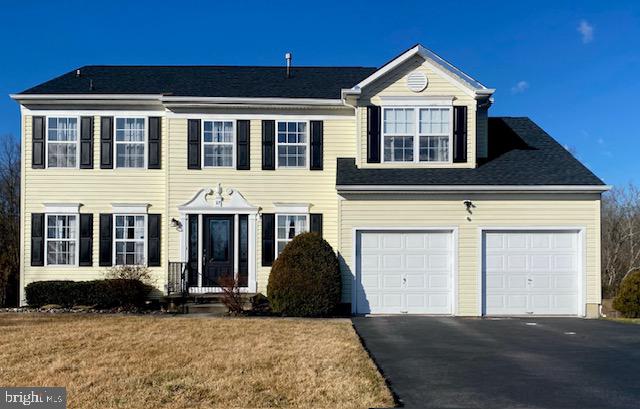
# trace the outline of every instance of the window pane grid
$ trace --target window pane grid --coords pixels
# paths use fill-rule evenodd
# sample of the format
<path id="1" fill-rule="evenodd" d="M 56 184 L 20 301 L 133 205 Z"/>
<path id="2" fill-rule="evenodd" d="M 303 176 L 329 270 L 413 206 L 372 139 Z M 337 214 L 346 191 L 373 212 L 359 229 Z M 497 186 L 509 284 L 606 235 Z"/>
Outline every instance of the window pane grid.
<path id="1" fill-rule="evenodd" d="M 47 229 L 46 237 L 47 265 L 74 265 L 76 261 L 77 216 L 73 215 L 47 215 Z"/>
<path id="2" fill-rule="evenodd" d="M 76 167 L 76 163 L 78 134 L 78 125 L 77 118 L 69 118 L 49 117 L 47 121 L 48 126 L 47 135 L 47 163 L 48 167 L 57 168 Z"/>
<path id="3" fill-rule="evenodd" d="M 307 223 L 307 215 L 277 215 L 277 231 L 276 235 L 277 243 L 277 256 L 281 252 L 288 243 L 296 236 L 308 230 Z"/>
<path id="4" fill-rule="evenodd" d="M 307 122 L 278 122 L 277 133 L 278 157 L 278 167 L 306 167 L 307 143 Z"/>
<path id="5" fill-rule="evenodd" d="M 145 122 L 144 118 L 116 118 L 115 138 L 116 146 L 116 167 L 121 168 L 144 168 L 145 164 Z"/>
<path id="6" fill-rule="evenodd" d="M 419 142 L 419 160 L 430 162 L 445 162 L 449 160 L 450 108 L 425 108 L 420 110 L 419 117 L 419 131 L 420 135 Z"/>
<path id="7" fill-rule="evenodd" d="M 115 220 L 115 253 L 116 265 L 142 265 L 145 261 L 144 253 L 145 243 L 145 215 L 116 215 Z"/>
<path id="8" fill-rule="evenodd" d="M 203 143 L 204 147 L 203 151 L 205 167 L 233 167 L 234 148 L 233 125 L 233 121 L 205 121 L 203 128 Z"/>

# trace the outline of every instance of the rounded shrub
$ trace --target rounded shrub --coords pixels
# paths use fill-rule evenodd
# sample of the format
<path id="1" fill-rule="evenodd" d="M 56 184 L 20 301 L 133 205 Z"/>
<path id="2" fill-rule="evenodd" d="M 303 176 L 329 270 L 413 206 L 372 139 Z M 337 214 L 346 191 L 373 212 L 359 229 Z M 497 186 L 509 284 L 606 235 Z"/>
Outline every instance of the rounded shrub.
<path id="1" fill-rule="evenodd" d="M 290 242 L 285 247 L 273 264 L 268 282 L 267 293 L 272 311 L 288 316 L 298 316 L 311 317 L 328 315 L 335 311 L 340 302 L 341 292 L 341 278 L 338 260 L 331 246 L 316 233 L 304 233 L 297 236 Z"/>
<path id="2" fill-rule="evenodd" d="M 613 302 L 613 307 L 624 316 L 630 318 L 635 318 L 640 317 L 640 270 L 635 270 L 626 276 L 621 283 L 618 293 Z"/>

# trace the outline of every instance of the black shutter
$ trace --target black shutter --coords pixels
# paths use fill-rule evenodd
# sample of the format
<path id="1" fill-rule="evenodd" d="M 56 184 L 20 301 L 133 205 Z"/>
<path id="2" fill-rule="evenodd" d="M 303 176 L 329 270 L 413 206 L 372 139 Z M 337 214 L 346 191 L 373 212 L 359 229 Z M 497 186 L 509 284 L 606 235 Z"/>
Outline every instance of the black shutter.
<path id="1" fill-rule="evenodd" d="M 188 119 L 188 169 L 201 169 L 201 121 L 198 119 Z"/>
<path id="2" fill-rule="evenodd" d="M 93 246 L 93 214 L 80 214 L 79 255 L 79 266 L 92 266 L 93 264 L 92 260 Z"/>
<path id="3" fill-rule="evenodd" d="M 250 170 L 250 120 L 238 120 L 236 123 L 236 170 Z"/>
<path id="4" fill-rule="evenodd" d="M 113 266 L 113 243 L 113 214 L 100 214 L 99 248 L 99 266 Z"/>
<path id="5" fill-rule="evenodd" d="M 461 163 L 467 162 L 467 106 L 454 106 L 453 119 L 453 162 L 457 163 Z"/>
<path id="6" fill-rule="evenodd" d="M 113 117 L 101 117 L 100 146 L 100 169 L 113 169 L 113 122 Z"/>
<path id="7" fill-rule="evenodd" d="M 34 116 L 32 119 L 32 168 L 37 169 L 44 169 L 45 167 L 46 144 L 45 139 L 45 122 L 46 118 L 43 116 Z"/>
<path id="8" fill-rule="evenodd" d="M 322 236 L 322 229 L 323 219 L 322 214 L 318 213 L 314 213 L 316 214 L 310 214 L 310 232 L 317 233 L 321 236 Z"/>
<path id="9" fill-rule="evenodd" d="M 238 286 L 243 287 L 248 287 L 248 264 L 249 259 L 248 248 L 248 215 L 239 215 L 239 249 L 238 272 Z"/>
<path id="10" fill-rule="evenodd" d="M 149 131 L 148 138 L 148 169 L 161 169 L 161 117 L 149 117 L 148 120 Z"/>
<path id="11" fill-rule="evenodd" d="M 44 266 L 44 235 L 45 229 L 44 225 L 45 221 L 45 215 L 42 213 L 31 213 L 31 266 Z"/>
<path id="12" fill-rule="evenodd" d="M 270 266 L 273 264 L 275 249 L 275 214 L 271 213 L 262 213 L 262 266 Z"/>
<path id="13" fill-rule="evenodd" d="M 367 106 L 367 163 L 380 163 L 380 149 L 381 143 L 380 136 L 381 114 L 381 108 L 378 106 Z"/>
<path id="14" fill-rule="evenodd" d="M 310 166 L 310 170 L 323 170 L 323 121 L 310 121 L 310 155 L 311 161 Z"/>
<path id="15" fill-rule="evenodd" d="M 262 170 L 275 170 L 275 120 L 262 120 Z"/>
<path id="16" fill-rule="evenodd" d="M 80 134 L 80 169 L 93 169 L 93 136 L 94 130 L 93 121 L 93 117 L 81 117 Z"/>
<path id="17" fill-rule="evenodd" d="M 188 260 L 188 285 L 194 287 L 198 285 L 198 267 L 199 263 L 198 246 L 199 239 L 198 228 L 198 214 L 190 214 L 188 217 L 188 231 L 189 237 Z"/>
<path id="18" fill-rule="evenodd" d="M 160 244 L 161 232 L 161 214 L 148 214 L 148 239 L 147 243 L 148 247 L 147 264 L 151 267 L 157 267 L 161 265 L 161 248 Z"/>

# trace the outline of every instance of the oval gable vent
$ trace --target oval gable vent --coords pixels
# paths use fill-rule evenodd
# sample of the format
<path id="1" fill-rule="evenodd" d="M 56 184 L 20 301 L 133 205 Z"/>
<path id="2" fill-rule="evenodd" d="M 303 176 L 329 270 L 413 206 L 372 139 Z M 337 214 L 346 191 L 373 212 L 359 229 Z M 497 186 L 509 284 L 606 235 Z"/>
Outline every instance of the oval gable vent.
<path id="1" fill-rule="evenodd" d="M 407 76 L 407 85 L 408 89 L 414 92 L 421 92 L 426 88 L 428 84 L 428 80 L 426 75 L 422 72 L 414 71 Z"/>

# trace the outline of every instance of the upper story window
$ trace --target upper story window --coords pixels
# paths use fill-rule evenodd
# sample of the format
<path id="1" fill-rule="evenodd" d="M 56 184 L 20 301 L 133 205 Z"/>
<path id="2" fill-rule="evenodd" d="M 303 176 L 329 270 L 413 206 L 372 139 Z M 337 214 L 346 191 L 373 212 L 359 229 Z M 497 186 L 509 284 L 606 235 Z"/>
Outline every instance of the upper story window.
<path id="1" fill-rule="evenodd" d="M 204 121 L 203 126 L 203 163 L 205 167 L 234 167 L 234 125 L 233 121 Z"/>
<path id="2" fill-rule="evenodd" d="M 308 127 L 306 122 L 283 121 L 277 123 L 277 167 L 284 167 L 303 168 L 307 166 L 307 157 L 308 151 L 307 147 L 308 141 Z"/>
<path id="3" fill-rule="evenodd" d="M 277 214 L 276 217 L 277 235 L 276 258 L 287 244 L 296 236 L 304 232 L 308 231 L 308 214 Z"/>
<path id="4" fill-rule="evenodd" d="M 77 215 L 60 215 L 46 214 L 46 255 L 47 265 L 75 265 L 77 256 Z"/>
<path id="5" fill-rule="evenodd" d="M 146 230 L 145 215 L 115 215 L 115 238 L 114 242 L 115 246 L 115 265 L 142 265 L 145 261 L 145 232 Z"/>
<path id="6" fill-rule="evenodd" d="M 145 168 L 145 153 L 146 135 L 145 118 L 116 118 L 115 131 L 115 142 L 116 168 Z"/>
<path id="7" fill-rule="evenodd" d="M 383 162 L 451 162 L 450 150 L 452 134 L 451 133 L 452 111 L 450 107 L 428 107 L 424 108 L 383 108 Z"/>
<path id="8" fill-rule="evenodd" d="M 74 117 L 49 117 L 47 121 L 47 167 L 52 168 L 73 168 L 77 167 L 78 157 L 78 119 Z"/>

